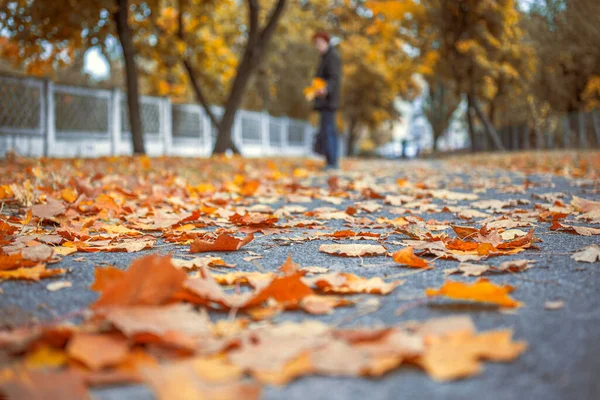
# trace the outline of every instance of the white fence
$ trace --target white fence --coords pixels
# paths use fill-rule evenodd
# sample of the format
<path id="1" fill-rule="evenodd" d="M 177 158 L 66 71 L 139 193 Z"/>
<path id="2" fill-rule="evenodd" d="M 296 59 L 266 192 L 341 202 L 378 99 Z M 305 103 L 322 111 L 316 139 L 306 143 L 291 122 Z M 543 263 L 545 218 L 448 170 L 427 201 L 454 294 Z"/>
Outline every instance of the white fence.
<path id="1" fill-rule="evenodd" d="M 104 90 L 60 85 L 44 80 L 0 76 L 0 158 L 12 149 L 26 156 L 87 157 L 128 154 L 132 152 L 126 97 L 120 90 Z M 146 152 L 151 155 L 210 156 L 215 141 L 216 131 L 201 106 L 193 104 L 173 104 L 166 98 L 141 96 L 140 100 L 141 114 Z M 299 156 L 312 154 L 312 139 L 315 128 L 306 122 L 283 117 L 274 117 L 264 113 L 241 110 L 237 112 L 233 132 L 233 140 L 244 156 L 263 156 L 268 155 Z M 222 114 L 222 109 L 214 107 L 213 111 L 218 115 Z"/>

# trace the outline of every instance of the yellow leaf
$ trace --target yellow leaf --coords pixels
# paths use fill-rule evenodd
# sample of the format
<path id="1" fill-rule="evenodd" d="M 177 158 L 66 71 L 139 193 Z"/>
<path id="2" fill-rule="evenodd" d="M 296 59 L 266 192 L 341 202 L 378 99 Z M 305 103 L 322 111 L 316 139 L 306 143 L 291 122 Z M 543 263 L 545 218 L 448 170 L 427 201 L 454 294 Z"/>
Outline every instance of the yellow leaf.
<path id="1" fill-rule="evenodd" d="M 485 278 L 481 278 L 472 284 L 462 282 L 450 281 L 446 281 L 443 286 L 438 289 L 429 288 L 425 290 L 426 295 L 431 297 L 436 296 L 444 296 L 449 298 L 496 304 L 502 307 L 507 307 L 511 308 L 518 307 L 522 304 L 507 295 L 515 289 L 509 285 L 497 286 Z"/>
<path id="2" fill-rule="evenodd" d="M 47 368 L 57 368 L 63 366 L 67 361 L 67 357 L 64 351 L 43 344 L 34 351 L 26 356 L 25 361 L 25 366 L 30 369 Z"/>

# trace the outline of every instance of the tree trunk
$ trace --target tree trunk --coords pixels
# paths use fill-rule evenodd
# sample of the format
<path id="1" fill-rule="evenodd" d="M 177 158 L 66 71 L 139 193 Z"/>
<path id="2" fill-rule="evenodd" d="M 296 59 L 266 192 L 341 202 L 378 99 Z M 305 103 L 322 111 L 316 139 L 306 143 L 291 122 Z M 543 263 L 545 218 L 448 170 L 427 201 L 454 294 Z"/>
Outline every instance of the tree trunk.
<path id="1" fill-rule="evenodd" d="M 474 99 L 471 99 L 470 103 L 473 107 L 477 115 L 482 122 L 484 126 L 489 137 L 493 140 L 495 147 L 499 150 L 504 151 L 505 149 L 502 143 L 496 130 L 478 104 Z"/>
<path id="2" fill-rule="evenodd" d="M 235 116 L 241 104 L 249 80 L 252 75 L 264 57 L 269 43 L 274 33 L 277 24 L 282 14 L 287 0 L 279 0 L 275 7 L 268 17 L 266 26 L 261 30 L 259 24 L 259 6 L 257 0 L 247 0 L 248 4 L 249 35 L 242 59 L 237 69 L 237 73 L 235 77 L 228 97 L 224 107 L 225 110 L 218 128 L 218 136 L 213 150 L 213 154 L 217 154 L 224 153 L 229 147 L 235 151 L 236 147 L 232 139 L 232 128 L 235 120 Z"/>
<path id="3" fill-rule="evenodd" d="M 473 119 L 471 114 L 472 106 L 472 101 L 469 95 L 467 98 L 467 111 L 466 113 L 468 125 L 469 136 L 471 144 L 471 152 L 475 152 L 477 151 L 477 147 L 475 141 L 475 135 Z"/>
<path id="4" fill-rule="evenodd" d="M 139 100 L 138 74 L 135 62 L 135 52 L 130 28 L 128 24 L 129 0 L 116 0 L 118 8 L 114 14 L 114 18 L 116 23 L 118 36 L 122 47 L 125 64 L 125 74 L 127 90 L 127 100 L 129 115 L 129 120 L 133 149 L 133 154 L 145 154 L 143 135 L 140 113 Z"/>

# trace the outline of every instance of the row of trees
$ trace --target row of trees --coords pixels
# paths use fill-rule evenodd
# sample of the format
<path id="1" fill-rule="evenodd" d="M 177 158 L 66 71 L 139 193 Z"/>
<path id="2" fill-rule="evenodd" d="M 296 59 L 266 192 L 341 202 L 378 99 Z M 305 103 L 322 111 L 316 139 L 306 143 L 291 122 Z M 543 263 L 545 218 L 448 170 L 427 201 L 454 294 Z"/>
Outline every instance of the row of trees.
<path id="1" fill-rule="evenodd" d="M 310 82 L 318 57 L 309 40 L 313 31 L 326 30 L 338 38 L 344 67 L 343 100 L 339 121 L 347 133 L 348 149 L 355 149 L 358 138 L 366 132 L 377 145 L 389 140 L 391 131 L 379 128 L 400 117 L 395 102 L 398 98 L 410 100 L 424 90 L 414 80 L 418 74 L 426 81 L 424 113 L 431 125 L 435 142 L 445 133 L 461 101 L 467 103 L 466 121 L 472 146 L 476 145 L 475 134 L 481 128 L 497 149 L 505 148 L 498 132 L 509 126 L 526 125 L 537 132 L 546 131 L 554 113 L 570 113 L 600 104 L 600 29 L 591 16 L 600 15 L 600 2 L 593 0 L 536 0 L 526 9 L 520 9 L 515 0 L 415 0 L 389 1 L 339 0 L 90 0 L 74 6 L 71 0 L 54 0 L 52 6 L 33 0 L 6 0 L 0 10 L 2 56 L 32 75 L 59 74 L 71 65 L 79 66 L 82 55 L 91 47 L 99 47 L 110 61 L 121 58 L 135 153 L 144 151 L 138 100 L 140 84 L 146 94 L 169 96 L 175 101 L 195 101 L 203 106 L 218 132 L 214 153 L 236 150 L 230 134 L 239 107 L 308 119 L 312 109 L 302 96 L 302 88 Z M 210 105 L 222 105 L 224 112 L 218 116 Z M 112 44 L 118 41 L 120 50 L 115 53 Z"/>

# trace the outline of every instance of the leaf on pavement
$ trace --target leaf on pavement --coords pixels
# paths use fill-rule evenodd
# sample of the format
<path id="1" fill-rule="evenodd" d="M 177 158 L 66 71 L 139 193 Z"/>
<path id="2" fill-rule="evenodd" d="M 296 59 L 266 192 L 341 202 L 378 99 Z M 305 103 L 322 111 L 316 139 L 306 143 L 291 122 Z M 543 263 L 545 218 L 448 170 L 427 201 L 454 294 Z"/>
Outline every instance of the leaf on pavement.
<path id="1" fill-rule="evenodd" d="M 371 256 L 386 255 L 386 250 L 382 245 L 360 244 L 324 244 L 320 246 L 319 251 L 329 254 L 338 256 L 359 257 Z"/>
<path id="2" fill-rule="evenodd" d="M 577 250 L 577 252 L 570 257 L 579 262 L 583 262 L 592 263 L 600 261 L 600 245 L 592 244 L 581 249 Z"/>
<path id="3" fill-rule="evenodd" d="M 50 219 L 65 212 L 66 208 L 62 202 L 52 198 L 48 198 L 47 203 L 43 204 L 34 205 L 31 209 L 32 215 L 44 219 Z"/>
<path id="4" fill-rule="evenodd" d="M 187 277 L 186 273 L 172 265 L 170 256 L 151 255 L 134 260 L 129 269 L 122 275 L 120 279 L 116 279 L 106 285 L 94 283 L 95 287 L 102 286 L 100 298 L 89 307 L 98 308 L 112 306 L 157 305 L 164 304 L 176 293 L 181 290 Z M 111 271 L 111 278 L 119 274 Z"/>
<path id="5" fill-rule="evenodd" d="M 190 245 L 190 253 L 221 251 L 235 251 L 255 239 L 252 232 L 242 239 L 239 239 L 227 233 L 222 233 L 213 241 L 208 241 L 198 238 Z"/>
<path id="6" fill-rule="evenodd" d="M 518 307 L 522 304 L 507 295 L 515 289 L 509 285 L 496 285 L 485 278 L 481 278 L 472 284 L 447 280 L 441 288 L 437 289 L 429 288 L 425 290 L 426 295 L 430 297 L 437 296 L 443 296 L 454 299 L 497 304 L 498 306 L 510 308 Z"/>
<path id="7" fill-rule="evenodd" d="M 151 388 L 158 400 L 184 399 L 242 399 L 255 400 L 260 397 L 260 386 L 254 383 L 238 382 L 237 378 L 242 374 L 239 367 L 216 360 L 209 364 L 203 361 L 196 365 L 193 360 L 166 364 L 151 368 L 144 368 L 141 372 L 143 379 Z"/>
<path id="8" fill-rule="evenodd" d="M 365 293 L 374 294 L 389 294 L 398 286 L 405 282 L 399 280 L 388 283 L 384 281 L 381 277 L 366 278 L 347 273 L 331 273 L 329 274 L 324 274 L 313 277 L 304 277 L 303 281 L 309 285 L 314 285 L 318 290 L 326 293 L 349 294 Z"/>
<path id="9" fill-rule="evenodd" d="M 487 360 L 497 362 L 506 362 L 514 360 L 527 348 L 526 342 L 521 341 L 513 342 L 511 330 L 499 330 L 475 334 L 471 332 L 459 332 L 433 339 L 428 344 L 424 354 L 417 359 L 417 363 L 434 379 L 440 381 L 450 381 L 475 375 L 481 372 L 482 367 L 481 360 Z"/>
<path id="10" fill-rule="evenodd" d="M 128 340 L 120 334 L 93 334 L 78 332 L 73 335 L 67 347 L 67 352 L 70 357 L 77 360 L 93 370 L 99 370 L 105 367 L 117 364 L 125 359 L 129 350 Z"/>
<path id="11" fill-rule="evenodd" d="M 564 302 L 563 300 L 556 300 L 554 301 L 546 301 L 544 304 L 544 308 L 548 310 L 556 310 L 561 309 L 563 308 L 565 303 Z"/>
<path id="12" fill-rule="evenodd" d="M 23 258 L 22 254 L 17 252 L 9 255 L 4 254 L 0 254 L 0 271 L 9 270 L 25 267 L 31 267 L 36 266 L 37 262 Z"/>
<path id="13" fill-rule="evenodd" d="M 480 276 L 484 273 L 490 271 L 490 266 L 486 265 L 478 264 L 465 263 L 461 263 L 458 267 L 444 270 L 444 272 L 446 275 L 462 273 L 462 275 L 467 277 L 470 276 Z"/>
<path id="14" fill-rule="evenodd" d="M 46 289 L 52 292 L 57 291 L 63 289 L 72 287 L 72 282 L 68 281 L 55 281 L 57 282 L 53 282 L 46 285 Z"/>
<path id="15" fill-rule="evenodd" d="M 0 392 L 6 400 L 37 399 L 44 400 L 48 399 L 73 400 L 91 400 L 86 385 L 81 375 L 72 371 L 50 371 L 24 370 L 20 369 L 18 370 L 4 370 L 4 378 L 9 378 L 9 380 L 0 380 Z"/>
<path id="16" fill-rule="evenodd" d="M 140 333 L 149 333 L 161 336 L 169 332 L 177 332 L 182 333 L 191 337 L 198 337 L 204 335 L 208 335 L 212 332 L 210 320 L 206 314 L 194 311 L 190 305 L 186 304 L 175 304 L 164 306 L 144 306 L 122 307 L 114 308 L 107 310 L 104 314 L 104 318 L 111 323 L 126 336 L 131 337 Z"/>
<path id="17" fill-rule="evenodd" d="M 38 281 L 42 279 L 64 274 L 67 270 L 58 268 L 50 269 L 46 269 L 46 266 L 43 264 L 38 264 L 34 267 L 20 268 L 4 271 L 0 269 L 0 281 L 7 280 L 29 280 Z"/>
<path id="18" fill-rule="evenodd" d="M 49 260 L 53 256 L 54 252 L 52 247 L 48 245 L 44 244 L 36 244 L 36 245 L 24 248 L 21 252 L 22 258 L 36 262 L 40 262 Z"/>
<path id="19" fill-rule="evenodd" d="M 415 268 L 421 268 L 428 269 L 432 267 L 428 261 L 415 255 L 413 247 L 408 246 L 392 254 L 392 257 L 394 261 L 400 264 Z"/>

